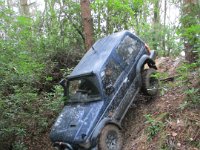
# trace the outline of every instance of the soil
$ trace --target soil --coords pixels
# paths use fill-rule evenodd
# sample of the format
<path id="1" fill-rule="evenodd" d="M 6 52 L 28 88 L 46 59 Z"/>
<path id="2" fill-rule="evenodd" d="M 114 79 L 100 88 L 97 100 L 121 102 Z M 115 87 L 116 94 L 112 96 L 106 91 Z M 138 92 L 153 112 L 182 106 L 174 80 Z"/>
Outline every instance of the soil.
<path id="1" fill-rule="evenodd" d="M 161 83 L 163 90 L 166 84 L 171 84 L 170 88 L 168 87 L 164 94 L 160 93 L 160 96 L 157 96 L 156 98 L 146 102 L 147 98 L 141 95 L 138 96 L 138 100 L 129 110 L 126 115 L 122 125 L 123 129 L 124 137 L 124 145 L 123 150 L 174 150 L 178 149 L 183 150 L 196 150 L 200 149 L 200 115 L 199 106 L 193 107 L 186 107 L 185 109 L 181 109 L 181 105 L 183 105 L 186 100 L 187 96 L 182 92 L 189 86 L 197 88 L 200 88 L 199 79 L 198 77 L 193 76 L 190 81 L 190 85 L 186 84 L 181 86 L 175 86 L 177 85 L 173 82 L 177 82 L 176 79 L 169 83 Z M 177 76 L 176 70 L 178 66 L 182 63 L 180 58 L 176 61 L 169 58 L 162 58 L 157 60 L 158 66 L 160 72 L 167 72 L 169 76 Z M 148 134 L 147 127 L 151 125 L 146 123 L 145 115 L 150 114 L 156 119 L 162 116 L 159 121 L 163 122 L 164 126 L 157 135 L 150 140 L 148 140 Z"/>
<path id="2" fill-rule="evenodd" d="M 173 82 L 169 81 L 170 83 L 166 82 L 161 84 L 161 88 L 162 92 L 155 98 L 151 99 L 142 95 L 141 94 L 137 96 L 137 101 L 133 103 L 122 122 L 122 132 L 124 135 L 124 139 L 123 150 L 161 150 L 159 149 L 168 150 L 198 150 L 200 145 L 200 111 L 198 106 L 192 107 L 187 107 L 181 110 L 181 107 L 184 103 L 187 97 L 183 92 L 188 86 L 187 84 L 179 86 L 175 85 L 176 80 Z M 27 140 L 27 145 L 32 145 L 27 148 L 30 150 L 52 150 L 52 146 L 49 137 L 49 133 L 50 129 L 47 129 L 47 132 L 42 134 L 38 137 Z M 176 76 L 176 68 L 181 64 L 181 60 L 179 59 L 175 61 L 169 58 L 162 58 L 157 61 L 159 70 L 162 72 L 167 72 L 169 76 Z M 144 116 L 148 114 L 152 115 L 152 117 L 159 121 L 163 123 L 163 126 L 159 132 L 150 140 L 148 140 L 148 133 L 147 129 L 150 125 L 146 121 Z M 190 82 L 191 82 L 190 86 L 194 86 L 196 88 L 200 88 L 199 79 L 194 77 Z"/>

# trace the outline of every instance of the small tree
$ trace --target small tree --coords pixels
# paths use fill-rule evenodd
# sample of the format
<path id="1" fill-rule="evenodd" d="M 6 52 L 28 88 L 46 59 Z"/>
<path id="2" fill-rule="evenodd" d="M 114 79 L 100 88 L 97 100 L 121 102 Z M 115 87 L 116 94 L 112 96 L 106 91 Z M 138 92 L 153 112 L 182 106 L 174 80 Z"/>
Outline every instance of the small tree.
<path id="1" fill-rule="evenodd" d="M 158 36 L 159 30 L 158 31 L 160 24 L 160 0 L 154 0 L 153 5 L 154 6 L 153 13 L 153 36 L 152 34 L 153 38 L 153 49 L 157 50 L 158 46 L 158 42 L 159 34 Z"/>
<path id="2" fill-rule="evenodd" d="M 29 16 L 29 8 L 28 1 L 26 0 L 20 0 L 20 11 L 22 15 Z"/>
<path id="3" fill-rule="evenodd" d="M 85 48 L 88 50 L 92 45 L 94 40 L 93 37 L 93 23 L 91 13 L 90 5 L 90 1 L 88 0 L 80 0 L 81 10 L 81 14 L 83 25 L 84 32 L 85 38 Z"/>
<path id="4" fill-rule="evenodd" d="M 199 38 L 200 32 L 200 12 L 199 14 L 200 7 L 198 1 L 199 0 L 183 0 L 182 9 L 182 13 L 181 20 L 182 26 L 180 31 L 184 41 L 185 53 L 185 59 L 191 63 L 196 61 L 198 57 L 198 55 L 197 50 L 198 50 L 200 46 L 199 42 L 200 42 Z"/>

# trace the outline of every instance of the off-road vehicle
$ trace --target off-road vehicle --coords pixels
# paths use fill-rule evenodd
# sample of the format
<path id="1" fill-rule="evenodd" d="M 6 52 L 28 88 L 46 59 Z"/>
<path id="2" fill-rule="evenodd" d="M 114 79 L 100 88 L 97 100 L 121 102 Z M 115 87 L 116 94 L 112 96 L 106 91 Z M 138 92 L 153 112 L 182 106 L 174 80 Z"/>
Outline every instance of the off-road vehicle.
<path id="1" fill-rule="evenodd" d="M 134 100 L 140 89 L 144 93 L 150 96 L 156 95 L 158 88 L 158 80 L 155 74 L 156 66 L 154 61 L 155 55 L 154 51 L 150 51 L 148 47 L 140 38 L 128 31 L 124 31 L 112 34 L 97 41 L 84 56 L 69 76 L 61 81 L 61 84 L 64 88 L 64 95 L 66 98 L 66 104 L 53 126 L 50 134 L 50 138 L 55 148 L 59 150 L 90 149 L 113 150 L 120 150 L 122 147 L 121 123 L 128 109 Z M 144 64 L 147 64 L 149 69 L 144 69 Z"/>

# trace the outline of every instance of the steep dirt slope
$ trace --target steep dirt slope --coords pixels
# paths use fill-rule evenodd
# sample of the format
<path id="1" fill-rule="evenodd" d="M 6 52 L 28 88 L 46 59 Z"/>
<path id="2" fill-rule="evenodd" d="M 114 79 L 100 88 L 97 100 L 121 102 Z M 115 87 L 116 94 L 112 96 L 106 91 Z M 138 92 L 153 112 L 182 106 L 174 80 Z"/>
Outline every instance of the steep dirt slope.
<path id="1" fill-rule="evenodd" d="M 185 107 L 185 103 L 186 95 L 182 92 L 190 86 L 186 83 L 181 85 L 175 83 L 177 82 L 176 77 L 172 83 L 171 79 L 161 83 L 161 95 L 154 99 L 147 102 L 148 97 L 145 97 L 141 95 L 137 95 L 137 101 L 132 105 L 124 119 L 122 124 L 123 128 L 124 140 L 124 145 L 123 149 L 126 150 L 174 150 L 178 149 L 183 150 L 196 150 L 200 149 L 200 110 L 199 112 L 200 107 L 197 106 L 193 107 Z M 28 150 L 52 150 L 51 143 L 49 137 L 50 126 L 46 133 L 41 134 L 41 136 L 34 137 L 31 139 L 27 139 L 27 145 L 29 145 Z M 160 72 L 167 73 L 167 77 L 177 76 L 176 69 L 181 63 L 182 59 L 173 60 L 169 58 L 160 58 L 157 62 Z M 200 88 L 199 80 L 195 74 L 191 76 L 190 85 L 197 89 Z M 155 131 L 158 127 L 160 129 L 151 140 L 148 140 L 150 131 Z M 151 115 L 154 124 L 146 123 L 145 115 Z M 151 126 L 150 130 L 147 129 Z"/>
<path id="2" fill-rule="evenodd" d="M 187 84 L 178 86 L 176 79 L 174 79 L 174 82 L 165 82 L 161 84 L 161 90 L 165 90 L 164 95 L 160 96 L 153 100 L 146 102 L 146 98 L 143 96 L 138 96 L 138 100 L 129 110 L 125 118 L 123 123 L 124 143 L 124 150 L 173 150 L 177 149 L 184 150 L 196 150 L 200 149 L 200 115 L 199 106 L 191 107 L 184 107 L 187 96 L 183 92 L 189 85 Z M 168 58 L 162 58 L 158 60 L 160 69 L 158 69 L 162 72 L 168 72 L 168 76 L 176 76 L 176 69 L 179 65 L 181 61 L 180 60 L 174 61 Z M 199 78 L 195 76 L 192 76 L 190 86 L 193 86 L 195 90 L 200 88 L 199 82 Z M 151 119 L 153 119 L 153 124 L 149 123 L 145 117 L 145 115 L 151 115 Z M 153 136 L 157 129 L 160 130 Z M 168 86 L 167 90 L 164 89 L 167 84 Z M 200 95 L 200 93 L 196 93 L 196 97 Z M 153 139 L 148 139 L 150 137 Z"/>

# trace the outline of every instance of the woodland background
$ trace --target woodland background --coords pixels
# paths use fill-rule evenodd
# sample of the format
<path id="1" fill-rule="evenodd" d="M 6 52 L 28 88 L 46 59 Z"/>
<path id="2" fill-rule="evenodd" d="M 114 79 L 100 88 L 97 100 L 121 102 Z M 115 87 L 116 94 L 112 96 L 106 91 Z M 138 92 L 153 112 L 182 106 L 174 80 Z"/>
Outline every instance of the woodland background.
<path id="1" fill-rule="evenodd" d="M 179 70 L 180 80 L 187 79 L 189 73 L 197 70 L 196 78 L 199 78 L 200 52 L 200 0 L 89 0 L 46 0 L 42 1 L 26 0 L 0 0 L 0 150 L 5 150 L 9 149 L 16 150 L 23 150 L 30 149 L 38 144 L 36 139 L 44 135 L 48 138 L 48 133 L 53 122 L 63 106 L 63 91 L 58 83 L 62 77 L 68 75 L 93 43 L 100 38 L 115 32 L 123 30 L 129 30 L 135 33 L 148 44 L 150 48 L 156 50 L 158 57 L 169 57 L 175 60 L 176 57 L 180 57 L 180 53 L 185 53 L 184 63 L 180 66 Z M 186 94 L 196 95 L 196 101 L 191 101 L 195 106 L 199 106 L 199 88 L 193 88 L 193 91 L 187 90 Z"/>

